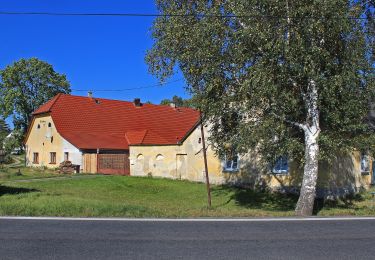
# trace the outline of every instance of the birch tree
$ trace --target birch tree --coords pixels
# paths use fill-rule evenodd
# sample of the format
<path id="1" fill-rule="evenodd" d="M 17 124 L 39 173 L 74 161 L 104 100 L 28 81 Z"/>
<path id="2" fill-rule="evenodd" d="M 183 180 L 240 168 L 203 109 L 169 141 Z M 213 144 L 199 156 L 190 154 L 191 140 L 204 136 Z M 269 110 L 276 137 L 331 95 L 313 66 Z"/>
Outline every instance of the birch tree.
<path id="1" fill-rule="evenodd" d="M 373 56 L 373 35 L 369 34 L 369 19 L 373 14 L 372 1 L 322 0 L 201 0 L 197 1 L 177 0 L 157 0 L 156 4 L 161 15 L 154 22 L 152 29 L 153 45 L 146 57 L 151 72 L 164 80 L 179 69 L 184 74 L 189 89 L 213 125 L 211 137 L 217 151 L 221 153 L 230 147 L 241 153 L 256 148 L 264 160 L 271 163 L 281 156 L 287 156 L 303 166 L 303 178 L 296 210 L 296 215 L 311 215 L 315 199 L 319 160 L 328 160 L 333 154 L 358 149 L 371 149 L 369 141 L 373 136 L 366 120 L 374 91 Z"/>

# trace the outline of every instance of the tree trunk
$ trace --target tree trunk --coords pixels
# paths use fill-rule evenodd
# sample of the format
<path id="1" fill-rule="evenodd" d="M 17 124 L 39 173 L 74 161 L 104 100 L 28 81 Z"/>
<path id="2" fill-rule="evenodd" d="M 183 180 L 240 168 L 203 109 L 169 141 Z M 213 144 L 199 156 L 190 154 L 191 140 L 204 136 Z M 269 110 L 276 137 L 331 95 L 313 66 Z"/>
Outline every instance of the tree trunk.
<path id="1" fill-rule="evenodd" d="M 317 140 L 319 134 L 319 130 L 314 133 L 308 130 L 305 133 L 305 162 L 304 171 L 301 189 L 299 199 L 297 203 L 295 211 L 296 215 L 301 216 L 311 216 L 313 212 L 313 208 L 316 195 L 316 186 L 318 174 L 318 162 L 319 146 Z"/>
<path id="2" fill-rule="evenodd" d="M 319 150 L 318 139 L 320 132 L 319 112 L 318 105 L 318 90 L 316 86 L 316 82 L 314 80 L 310 80 L 307 90 L 307 94 L 305 97 L 305 103 L 307 110 L 307 120 L 308 124 L 302 126 L 305 136 L 305 162 L 303 178 L 299 199 L 296 206 L 295 213 L 299 216 L 311 216 L 313 212 L 313 208 L 316 195 L 316 186 L 318 174 L 318 162 Z"/>

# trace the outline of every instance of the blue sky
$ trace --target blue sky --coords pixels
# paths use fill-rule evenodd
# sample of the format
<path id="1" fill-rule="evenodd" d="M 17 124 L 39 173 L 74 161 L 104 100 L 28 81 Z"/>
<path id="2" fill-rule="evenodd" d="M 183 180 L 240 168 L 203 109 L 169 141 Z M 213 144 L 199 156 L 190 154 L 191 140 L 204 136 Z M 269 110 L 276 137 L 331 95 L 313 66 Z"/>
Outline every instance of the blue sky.
<path id="1" fill-rule="evenodd" d="M 154 103 L 159 103 L 161 99 L 170 98 L 175 94 L 185 97 L 189 97 L 184 88 L 184 80 L 178 81 L 164 86 L 139 90 L 116 92 L 103 92 L 95 91 L 99 89 L 103 90 L 143 87 L 158 84 L 157 79 L 148 73 L 148 68 L 144 61 L 146 50 L 152 47 L 150 28 L 154 18 L 150 17 L 69 17 L 41 16 L 10 16 L 0 15 L 1 32 L 0 49 L 0 69 L 22 58 L 37 57 L 53 65 L 57 72 L 66 74 L 71 84 L 72 89 L 93 89 L 95 96 L 99 97 L 126 100 L 132 100 L 136 97 L 140 97 L 144 101 L 150 101 Z M 157 13 L 153 0 L 134 1 L 130 0 L 66 0 L 62 1 L 54 0 L 1 0 L 0 11 L 29 12 L 44 12 L 139 13 Z M 183 75 L 176 75 L 168 81 L 180 80 Z M 72 94 L 81 95 L 87 95 L 86 92 L 73 91 Z"/>

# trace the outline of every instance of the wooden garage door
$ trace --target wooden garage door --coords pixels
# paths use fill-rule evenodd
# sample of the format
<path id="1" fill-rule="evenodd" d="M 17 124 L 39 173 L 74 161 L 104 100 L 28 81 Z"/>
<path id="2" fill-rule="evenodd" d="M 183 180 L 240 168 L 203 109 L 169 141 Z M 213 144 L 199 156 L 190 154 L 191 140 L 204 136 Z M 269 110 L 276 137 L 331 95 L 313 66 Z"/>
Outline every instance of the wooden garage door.
<path id="1" fill-rule="evenodd" d="M 109 174 L 126 175 L 130 175 L 130 171 L 129 154 L 98 154 L 98 173 Z"/>

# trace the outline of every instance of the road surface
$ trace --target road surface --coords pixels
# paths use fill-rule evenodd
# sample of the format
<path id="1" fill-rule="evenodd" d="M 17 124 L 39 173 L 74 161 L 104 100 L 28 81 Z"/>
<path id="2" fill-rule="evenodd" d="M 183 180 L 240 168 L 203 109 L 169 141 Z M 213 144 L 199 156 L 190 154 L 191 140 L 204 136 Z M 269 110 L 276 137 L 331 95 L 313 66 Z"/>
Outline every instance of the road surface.
<path id="1" fill-rule="evenodd" d="M 375 219 L 347 220 L 271 220 L 267 221 L 261 220 L 249 221 L 245 220 L 231 221 L 160 221 L 146 220 L 140 221 L 128 220 L 108 220 L 104 221 L 96 220 L 28 219 L 14 219 L 0 218 L 0 259 L 122 259 L 375 259 Z"/>

